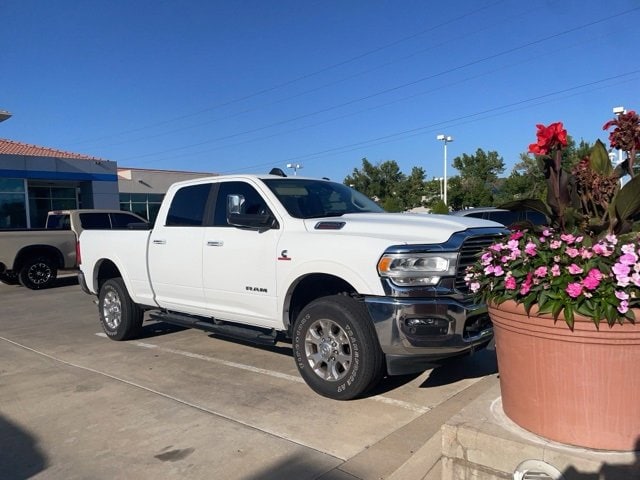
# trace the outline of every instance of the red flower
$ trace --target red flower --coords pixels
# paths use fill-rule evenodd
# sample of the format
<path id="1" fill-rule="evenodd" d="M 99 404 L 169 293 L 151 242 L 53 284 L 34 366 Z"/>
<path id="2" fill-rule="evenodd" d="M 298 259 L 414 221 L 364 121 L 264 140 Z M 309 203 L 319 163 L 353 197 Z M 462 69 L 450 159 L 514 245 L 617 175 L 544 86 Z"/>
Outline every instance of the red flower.
<path id="1" fill-rule="evenodd" d="M 563 147 L 567 146 L 567 133 L 561 122 L 555 122 L 546 127 L 541 124 L 536 125 L 537 129 L 537 143 L 531 144 L 529 146 L 529 152 L 538 155 L 545 155 L 555 149 L 559 149 Z"/>

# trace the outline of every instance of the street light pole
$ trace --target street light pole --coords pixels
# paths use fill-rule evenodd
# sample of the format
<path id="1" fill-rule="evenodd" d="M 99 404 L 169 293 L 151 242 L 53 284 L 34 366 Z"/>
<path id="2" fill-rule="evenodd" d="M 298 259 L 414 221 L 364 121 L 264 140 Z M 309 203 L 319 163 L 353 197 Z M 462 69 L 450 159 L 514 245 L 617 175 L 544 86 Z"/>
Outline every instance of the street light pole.
<path id="1" fill-rule="evenodd" d="M 442 134 L 438 134 L 436 139 L 444 142 L 444 184 L 443 189 L 444 203 L 448 208 L 447 193 L 447 144 L 453 141 L 453 138 L 454 137 Z"/>
<path id="2" fill-rule="evenodd" d="M 626 109 L 622 106 L 617 106 L 619 107 L 614 107 L 612 110 L 614 114 L 618 117 L 622 114 L 627 114 Z M 622 164 L 623 160 L 623 152 L 621 148 L 619 148 L 618 151 L 618 165 Z"/>
<path id="3" fill-rule="evenodd" d="M 294 176 L 297 176 L 297 170 L 303 168 L 303 166 L 302 164 L 294 163 L 290 163 L 285 166 L 288 166 L 286 167 L 294 170 Z"/>

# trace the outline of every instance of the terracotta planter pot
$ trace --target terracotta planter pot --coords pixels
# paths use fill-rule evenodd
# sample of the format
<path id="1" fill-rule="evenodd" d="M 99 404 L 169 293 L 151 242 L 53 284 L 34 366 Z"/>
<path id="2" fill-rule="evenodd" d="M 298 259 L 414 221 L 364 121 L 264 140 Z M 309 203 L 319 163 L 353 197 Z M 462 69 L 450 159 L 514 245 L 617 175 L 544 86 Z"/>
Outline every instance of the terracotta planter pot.
<path id="1" fill-rule="evenodd" d="M 520 426 L 536 434 L 558 442 L 595 449 L 632 451 L 636 449 L 640 438 L 640 320 L 635 325 L 626 323 L 610 328 L 604 321 L 598 331 L 590 319 L 577 316 L 573 333 L 562 318 L 555 322 L 550 315 L 536 316 L 537 310 L 533 307 L 530 318 L 521 307 L 510 301 L 497 306 L 489 306 L 489 313 L 494 325 L 503 409 L 506 415 Z M 636 311 L 636 318 L 640 319 L 640 311 Z"/>

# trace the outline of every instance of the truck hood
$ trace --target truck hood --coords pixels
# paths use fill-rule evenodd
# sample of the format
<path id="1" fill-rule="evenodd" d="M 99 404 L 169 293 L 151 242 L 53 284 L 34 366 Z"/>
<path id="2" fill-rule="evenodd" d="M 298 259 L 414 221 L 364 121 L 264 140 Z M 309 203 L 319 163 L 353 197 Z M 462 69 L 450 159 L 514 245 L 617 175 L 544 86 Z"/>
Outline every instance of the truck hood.
<path id="1" fill-rule="evenodd" d="M 403 213 L 363 213 L 361 214 L 346 214 L 339 217 L 329 217 L 306 219 L 305 224 L 308 231 L 323 234 L 351 235 L 381 239 L 386 239 L 397 244 L 419 244 L 442 243 L 448 240 L 454 233 L 471 228 L 498 228 L 505 229 L 504 225 L 491 221 L 467 217 L 462 217 L 447 215 Z M 317 229 L 318 224 L 325 222 L 329 224 L 345 222 L 341 229 Z"/>

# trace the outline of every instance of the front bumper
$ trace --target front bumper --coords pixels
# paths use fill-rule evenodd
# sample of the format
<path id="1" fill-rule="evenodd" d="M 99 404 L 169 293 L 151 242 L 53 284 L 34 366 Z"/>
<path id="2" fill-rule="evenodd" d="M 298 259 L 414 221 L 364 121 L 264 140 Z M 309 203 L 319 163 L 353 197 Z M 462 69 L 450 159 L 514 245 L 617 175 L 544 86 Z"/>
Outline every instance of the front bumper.
<path id="1" fill-rule="evenodd" d="M 449 297 L 421 298 L 365 297 L 365 304 L 374 323 L 379 341 L 386 358 L 388 375 L 396 375 L 420 372 L 437 365 L 438 361 L 447 358 L 471 353 L 486 346 L 493 337 L 493 329 L 485 306 L 464 304 L 454 298 Z"/>

